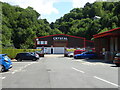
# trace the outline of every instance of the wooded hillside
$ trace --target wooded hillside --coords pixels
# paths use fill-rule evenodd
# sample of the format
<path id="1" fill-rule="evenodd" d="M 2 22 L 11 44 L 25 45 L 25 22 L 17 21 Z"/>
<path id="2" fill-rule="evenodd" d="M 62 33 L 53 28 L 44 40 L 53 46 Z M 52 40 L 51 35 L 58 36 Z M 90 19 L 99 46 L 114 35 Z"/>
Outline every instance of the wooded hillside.
<path id="1" fill-rule="evenodd" d="M 59 19 L 57 19 L 55 23 L 51 23 L 51 27 L 52 29 L 57 28 L 64 33 L 67 34 L 83 37 L 84 37 L 90 40 L 93 36 L 95 34 L 102 32 L 107 31 L 114 28 L 119 27 L 120 27 L 120 2 L 96 2 L 92 4 L 88 3 L 85 3 L 87 4 L 83 7 L 85 8 L 75 8 L 70 11 L 71 12 L 64 15 L 64 16 Z"/>
<path id="2" fill-rule="evenodd" d="M 57 29 L 52 29 L 50 28 L 50 24 L 48 23 L 46 19 L 39 19 L 40 15 L 39 13 L 35 11 L 32 7 L 27 7 L 29 8 L 24 9 L 18 6 L 12 6 L 6 3 L 2 3 L 2 44 L 3 48 L 8 48 L 12 47 L 19 48 L 33 48 L 34 44 L 34 38 L 37 37 L 53 34 L 63 33 L 61 32 Z"/>
<path id="3" fill-rule="evenodd" d="M 83 7 L 85 8 L 76 8 L 72 9 L 69 13 L 65 14 L 64 16 L 59 19 L 56 20 L 54 24 L 53 21 L 50 25 L 46 19 L 40 19 L 40 14 L 37 12 L 31 7 L 24 9 L 18 6 L 12 6 L 6 3 L 5 3 L 0 2 L 1 3 L 2 3 L 2 44 L 3 48 L 8 48 L 12 47 L 19 48 L 33 48 L 34 44 L 34 38 L 37 37 L 48 35 L 56 34 L 60 34 L 62 33 L 77 36 L 84 37 L 90 40 L 92 39 L 93 35 L 101 32 L 106 31 L 113 28 L 120 27 L 120 2 L 96 2 L 92 4 L 88 3 Z"/>

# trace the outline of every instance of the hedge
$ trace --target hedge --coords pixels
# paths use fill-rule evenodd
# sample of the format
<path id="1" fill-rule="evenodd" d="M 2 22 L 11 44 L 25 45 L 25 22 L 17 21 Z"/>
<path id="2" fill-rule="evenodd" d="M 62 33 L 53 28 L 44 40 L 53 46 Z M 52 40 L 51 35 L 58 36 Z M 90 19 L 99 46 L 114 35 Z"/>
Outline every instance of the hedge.
<path id="1" fill-rule="evenodd" d="M 41 49 L 2 49 L 2 52 L 0 52 L 2 54 L 6 54 L 11 58 L 15 58 L 15 57 L 17 53 L 28 52 L 41 51 Z"/>
<path id="2" fill-rule="evenodd" d="M 67 52 L 73 52 L 77 49 L 66 49 Z"/>

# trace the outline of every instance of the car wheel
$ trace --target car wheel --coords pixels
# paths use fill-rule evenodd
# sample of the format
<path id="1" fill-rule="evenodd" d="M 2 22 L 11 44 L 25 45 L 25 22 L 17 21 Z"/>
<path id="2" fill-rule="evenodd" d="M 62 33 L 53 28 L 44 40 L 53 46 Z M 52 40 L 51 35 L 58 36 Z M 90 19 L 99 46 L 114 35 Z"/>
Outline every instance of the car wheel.
<path id="1" fill-rule="evenodd" d="M 74 57 L 74 59 L 78 59 L 78 57 Z"/>
<path id="2" fill-rule="evenodd" d="M 22 61 L 22 59 L 18 58 L 17 61 Z"/>
<path id="3" fill-rule="evenodd" d="M 0 69 L 2 69 L 0 71 L 2 72 L 6 71 L 5 67 L 2 65 L 0 65 Z"/>
<path id="4" fill-rule="evenodd" d="M 84 58 L 88 60 L 91 59 L 93 58 L 91 58 Z"/>
<path id="5" fill-rule="evenodd" d="M 79 57 L 76 58 L 78 59 L 82 59 L 80 55 Z"/>
<path id="6" fill-rule="evenodd" d="M 119 67 L 120 65 L 120 64 L 116 63 L 116 66 Z"/>
<path id="7" fill-rule="evenodd" d="M 31 61 L 36 61 L 38 59 L 35 58 Z"/>

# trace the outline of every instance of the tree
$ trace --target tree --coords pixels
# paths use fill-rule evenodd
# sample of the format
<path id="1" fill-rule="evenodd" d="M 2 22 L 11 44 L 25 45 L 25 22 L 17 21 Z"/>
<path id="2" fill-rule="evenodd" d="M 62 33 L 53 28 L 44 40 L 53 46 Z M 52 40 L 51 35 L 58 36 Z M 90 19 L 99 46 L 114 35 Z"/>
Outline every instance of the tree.
<path id="1" fill-rule="evenodd" d="M 53 28 L 50 32 L 49 31 L 50 35 L 57 34 L 62 34 L 62 32 L 56 28 L 54 30 Z"/>
<path id="2" fill-rule="evenodd" d="M 88 39 L 91 40 L 92 36 L 95 34 L 106 31 L 113 28 L 120 27 L 120 2 L 102 2 L 88 3 L 87 2 L 83 8 L 75 8 L 71 10 L 62 17 L 61 17 L 55 21 L 55 23 L 52 22 L 50 25 L 47 19 L 40 19 L 40 14 L 31 7 L 26 7 L 28 8 L 24 9 L 18 6 L 13 6 L 6 3 L 5 3 L 0 2 L 1 3 L 2 3 L 2 44 L 3 48 L 8 48 L 11 46 L 15 46 L 15 48 L 33 48 L 34 44 L 34 38 L 37 37 L 55 34 L 66 34 L 83 37 Z M 101 18 L 97 19 L 94 19 L 95 16 L 99 16 Z"/>

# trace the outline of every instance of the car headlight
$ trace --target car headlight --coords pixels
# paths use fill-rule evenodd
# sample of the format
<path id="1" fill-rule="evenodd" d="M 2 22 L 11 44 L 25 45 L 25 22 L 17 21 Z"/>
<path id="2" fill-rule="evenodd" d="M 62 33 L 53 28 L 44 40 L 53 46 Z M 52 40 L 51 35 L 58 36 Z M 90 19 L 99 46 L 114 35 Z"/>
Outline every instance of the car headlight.
<path id="1" fill-rule="evenodd" d="M 118 60 L 118 57 L 115 57 L 114 60 Z"/>

